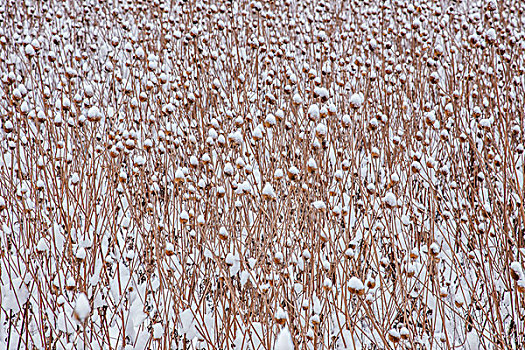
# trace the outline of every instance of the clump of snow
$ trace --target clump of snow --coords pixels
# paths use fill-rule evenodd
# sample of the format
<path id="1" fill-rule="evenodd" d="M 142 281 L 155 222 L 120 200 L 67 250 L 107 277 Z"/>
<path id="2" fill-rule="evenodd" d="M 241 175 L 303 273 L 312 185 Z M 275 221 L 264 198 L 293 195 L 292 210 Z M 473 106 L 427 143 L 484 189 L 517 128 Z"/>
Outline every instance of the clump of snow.
<path id="1" fill-rule="evenodd" d="M 318 135 L 318 137 L 325 137 L 327 134 L 327 128 L 325 124 L 321 123 L 319 123 L 316 128 L 315 131 L 316 131 L 316 135 Z"/>
<path id="2" fill-rule="evenodd" d="M 77 296 L 74 309 L 74 314 L 77 319 L 82 322 L 84 322 L 90 314 L 91 313 L 91 309 L 89 301 L 85 293 L 79 293 Z"/>
<path id="3" fill-rule="evenodd" d="M 391 340 L 393 342 L 399 342 L 401 336 L 400 332 L 396 329 L 390 329 L 388 333 L 389 340 Z"/>
<path id="4" fill-rule="evenodd" d="M 194 321 L 194 317 L 193 312 L 191 309 L 185 309 L 180 315 L 180 320 L 182 328 L 181 329 L 183 334 L 185 334 L 189 332 L 192 326 Z"/>
<path id="5" fill-rule="evenodd" d="M 263 198 L 268 199 L 276 199 L 277 197 L 277 196 L 273 187 L 270 183 L 266 183 L 262 191 Z"/>
<path id="6" fill-rule="evenodd" d="M 355 108 L 358 108 L 362 106 L 364 102 L 364 95 L 361 93 L 355 93 L 351 95 L 350 100 L 350 105 Z"/>
<path id="7" fill-rule="evenodd" d="M 329 96 L 329 93 L 327 89 L 322 87 L 315 87 L 314 90 L 314 94 L 320 98 L 322 100 L 327 100 Z"/>
<path id="8" fill-rule="evenodd" d="M 307 166 L 310 170 L 311 171 L 316 170 L 317 168 L 317 163 L 314 158 L 309 158 L 308 163 L 307 161 Z"/>
<path id="9" fill-rule="evenodd" d="M 523 272 L 522 267 L 520 263 L 516 261 L 515 261 L 510 264 L 511 273 L 514 279 L 517 280 L 522 279 L 524 275 Z"/>
<path id="10" fill-rule="evenodd" d="M 296 93 L 295 95 L 294 93 L 293 99 L 292 97 L 294 103 L 297 104 L 301 104 L 303 103 L 303 99 L 300 94 Z"/>
<path id="11" fill-rule="evenodd" d="M 177 168 L 177 169 L 174 176 L 176 182 L 180 182 L 181 183 L 185 181 L 185 176 L 183 171 L 182 168 Z"/>
<path id="12" fill-rule="evenodd" d="M 102 114 L 97 106 L 92 106 L 88 111 L 88 116 L 89 120 L 100 120 L 102 116 Z"/>
<path id="13" fill-rule="evenodd" d="M 486 33 L 487 39 L 490 41 L 496 41 L 496 32 L 494 28 L 489 28 Z"/>
<path id="14" fill-rule="evenodd" d="M 353 276 L 348 282 L 348 287 L 349 291 L 355 294 L 361 295 L 364 294 L 364 288 L 365 288 L 363 283 L 360 278 Z"/>
<path id="15" fill-rule="evenodd" d="M 137 166 L 142 166 L 146 163 L 146 159 L 143 157 L 139 155 L 138 155 L 134 157 L 134 165 Z"/>
<path id="16" fill-rule="evenodd" d="M 289 330 L 288 327 L 284 327 L 279 334 L 277 338 L 275 343 L 274 350 L 293 350 L 294 348 L 294 344 Z"/>
<path id="17" fill-rule="evenodd" d="M 48 245 L 45 239 L 42 236 L 38 242 L 36 248 L 37 252 L 47 252 L 49 249 Z"/>
<path id="18" fill-rule="evenodd" d="M 316 104 L 312 104 L 309 108 L 307 113 L 310 119 L 314 120 L 318 120 L 320 116 L 319 106 Z"/>
<path id="19" fill-rule="evenodd" d="M 287 314 L 281 307 L 279 307 L 275 315 L 275 319 L 279 322 L 284 322 L 288 319 L 288 315 Z"/>
<path id="20" fill-rule="evenodd" d="M 383 201 L 387 206 L 387 207 L 392 208 L 396 207 L 397 203 L 397 201 L 396 196 L 391 192 L 389 192 L 384 196 Z"/>
<path id="21" fill-rule="evenodd" d="M 161 339 L 164 335 L 164 327 L 162 323 L 157 323 L 153 325 L 153 339 L 157 339 L 155 340 Z"/>
<path id="22" fill-rule="evenodd" d="M 326 205 L 324 201 L 318 200 L 313 202 L 312 205 L 316 210 L 322 211 L 326 209 Z"/>

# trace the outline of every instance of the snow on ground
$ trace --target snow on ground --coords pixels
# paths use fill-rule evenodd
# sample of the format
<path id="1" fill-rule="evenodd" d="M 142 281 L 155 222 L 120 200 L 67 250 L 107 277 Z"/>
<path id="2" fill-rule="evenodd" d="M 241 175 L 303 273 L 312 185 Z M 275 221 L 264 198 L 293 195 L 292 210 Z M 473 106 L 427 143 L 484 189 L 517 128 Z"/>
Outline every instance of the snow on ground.
<path id="1" fill-rule="evenodd" d="M 0 349 L 453 349 L 521 349 L 525 343 L 525 213 L 524 208 L 525 54 L 524 3 L 519 1 L 283 0 L 68 1 L 64 2 L 4 0 L 0 6 Z"/>

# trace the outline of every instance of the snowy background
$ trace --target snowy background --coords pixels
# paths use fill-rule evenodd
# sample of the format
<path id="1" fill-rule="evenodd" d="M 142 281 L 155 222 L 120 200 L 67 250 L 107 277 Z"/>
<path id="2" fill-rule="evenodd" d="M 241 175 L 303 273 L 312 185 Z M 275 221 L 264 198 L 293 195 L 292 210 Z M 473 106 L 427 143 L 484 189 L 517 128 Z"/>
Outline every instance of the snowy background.
<path id="1" fill-rule="evenodd" d="M 521 349 L 525 344 L 525 222 L 524 195 L 525 3 L 518 1 L 353 0 L 349 1 L 229 1 L 217 0 L 157 1 L 0 1 L 0 349 Z"/>

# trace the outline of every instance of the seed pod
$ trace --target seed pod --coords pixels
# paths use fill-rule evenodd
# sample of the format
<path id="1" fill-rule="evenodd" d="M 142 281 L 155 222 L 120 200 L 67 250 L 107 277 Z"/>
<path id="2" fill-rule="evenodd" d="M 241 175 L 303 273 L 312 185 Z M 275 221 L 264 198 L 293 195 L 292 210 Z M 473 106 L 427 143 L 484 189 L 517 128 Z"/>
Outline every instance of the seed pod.
<path id="1" fill-rule="evenodd" d="M 516 285 L 517 291 L 521 293 L 525 293 L 525 279 L 520 279 L 522 280 L 517 281 Z"/>
<path id="2" fill-rule="evenodd" d="M 361 296 L 365 294 L 365 289 L 364 285 L 360 279 L 356 277 L 353 277 L 349 280 L 348 285 L 348 290 L 353 294 L 359 295 Z"/>
<path id="3" fill-rule="evenodd" d="M 223 225 L 219 230 L 219 231 L 218 235 L 219 239 L 223 240 L 227 240 L 228 238 L 228 233 L 225 227 Z"/>
<path id="4" fill-rule="evenodd" d="M 520 263 L 516 261 L 514 261 L 510 266 L 510 274 L 512 279 L 516 281 L 520 280 L 521 276 L 523 275 L 522 268 Z"/>
<path id="5" fill-rule="evenodd" d="M 171 256 L 175 254 L 174 247 L 175 246 L 171 243 L 167 243 L 165 248 L 166 254 L 167 256 Z"/>
<path id="6" fill-rule="evenodd" d="M 397 343 L 400 341 L 401 337 L 400 333 L 395 329 L 391 329 L 388 333 L 388 339 L 392 342 Z"/>

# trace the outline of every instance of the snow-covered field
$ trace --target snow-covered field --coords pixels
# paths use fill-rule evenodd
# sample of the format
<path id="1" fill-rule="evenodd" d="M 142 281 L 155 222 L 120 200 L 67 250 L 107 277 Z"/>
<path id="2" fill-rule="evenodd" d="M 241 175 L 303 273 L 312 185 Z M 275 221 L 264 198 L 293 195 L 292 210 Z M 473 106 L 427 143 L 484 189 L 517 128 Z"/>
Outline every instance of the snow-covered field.
<path id="1" fill-rule="evenodd" d="M 525 2 L 507 0 L 457 1 L 405 0 L 299 1 L 287 0 L 59 1 L 1 0 L 0 5 L 0 349 L 522 349 L 525 345 L 525 210 L 524 167 L 525 95 Z"/>

